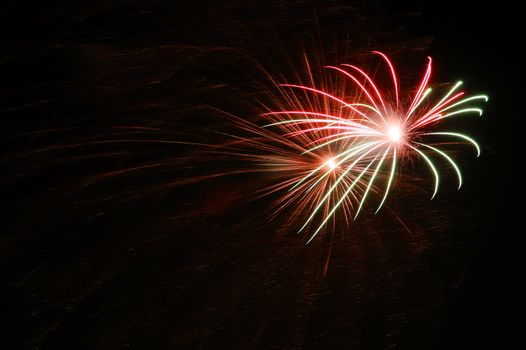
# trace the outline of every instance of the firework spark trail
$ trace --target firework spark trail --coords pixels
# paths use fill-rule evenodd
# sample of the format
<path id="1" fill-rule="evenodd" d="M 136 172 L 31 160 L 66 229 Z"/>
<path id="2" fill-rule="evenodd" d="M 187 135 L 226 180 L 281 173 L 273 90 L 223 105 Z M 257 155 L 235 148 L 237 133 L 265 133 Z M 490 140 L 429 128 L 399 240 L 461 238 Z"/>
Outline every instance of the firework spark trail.
<path id="1" fill-rule="evenodd" d="M 274 151 L 281 155 L 265 165 L 277 171 L 282 171 L 292 174 L 289 178 L 273 187 L 272 192 L 288 188 L 280 206 L 280 210 L 299 201 L 297 213 L 307 210 L 311 213 L 299 231 L 303 231 L 317 216 L 321 216 L 321 220 L 308 241 L 312 240 L 323 228 L 339 209 L 343 209 L 346 220 L 357 217 L 371 191 L 382 197 L 375 213 L 381 209 L 392 189 L 401 160 L 408 158 L 422 158 L 434 175 L 434 188 L 431 198 L 436 195 L 440 182 L 438 170 L 432 155 L 439 156 L 451 165 L 458 178 L 458 188 L 462 187 L 462 176 L 459 167 L 452 158 L 436 145 L 429 144 L 425 140 L 431 137 L 448 137 L 472 144 L 480 156 L 480 148 L 474 139 L 461 133 L 448 131 L 432 131 L 443 119 L 470 113 L 482 114 L 482 109 L 465 105 L 470 102 L 489 99 L 486 95 L 466 97 L 464 92 L 458 91 L 463 82 L 458 82 L 435 103 L 431 103 L 432 90 L 429 86 L 432 72 L 432 60 L 429 56 L 424 75 L 408 108 L 400 98 L 400 87 L 394 66 L 386 55 L 377 51 L 372 51 L 383 59 L 391 76 L 394 93 L 394 100 L 389 99 L 392 94 L 384 93 L 363 69 L 349 64 L 325 67 L 344 77 L 341 89 L 342 93 L 351 86 L 355 86 L 358 93 L 354 99 L 339 97 L 329 92 L 326 86 L 319 88 L 297 84 L 279 84 L 280 88 L 292 90 L 282 93 L 285 101 L 282 105 L 292 107 L 266 111 L 262 116 L 271 120 L 266 129 L 274 128 L 271 139 L 294 151 L 285 154 L 277 146 Z M 314 83 L 313 75 L 309 68 L 310 82 Z M 274 155 L 265 155 L 262 159 L 273 159 Z M 377 180 L 382 178 L 387 180 L 379 184 Z M 308 101 L 304 104 L 300 96 Z"/>
<path id="2" fill-rule="evenodd" d="M 292 216 L 302 217 L 305 212 L 323 212 L 327 217 L 335 202 L 340 204 L 345 221 L 349 224 L 352 219 L 352 213 L 359 201 L 360 193 L 369 185 L 347 167 L 341 166 L 346 160 L 361 152 L 363 157 L 368 153 L 360 151 L 370 146 L 366 143 L 358 145 L 353 145 L 354 141 L 342 142 L 332 146 L 313 150 L 306 147 L 316 141 L 316 134 L 305 132 L 300 128 L 284 124 L 276 124 L 279 128 L 279 132 L 274 132 L 268 128 L 262 128 L 243 119 L 230 115 L 231 119 L 241 128 L 256 136 L 246 137 L 238 137 L 231 135 L 236 140 L 216 150 L 218 154 L 233 156 L 250 162 L 253 166 L 240 172 L 261 172 L 270 174 L 279 181 L 259 193 L 261 197 L 273 193 L 286 191 L 277 203 L 272 218 L 289 207 L 293 208 Z M 364 173 L 368 171 L 359 164 L 355 164 L 354 171 Z M 350 193 L 345 193 L 348 187 L 353 187 L 357 189 Z M 353 124 L 352 120 L 346 123 Z"/>

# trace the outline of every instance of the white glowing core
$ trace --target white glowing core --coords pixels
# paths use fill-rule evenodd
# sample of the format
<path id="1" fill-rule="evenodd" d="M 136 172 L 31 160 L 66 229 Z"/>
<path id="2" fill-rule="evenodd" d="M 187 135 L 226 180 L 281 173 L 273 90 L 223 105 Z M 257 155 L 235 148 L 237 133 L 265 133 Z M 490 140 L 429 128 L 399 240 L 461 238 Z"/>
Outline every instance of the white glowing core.
<path id="1" fill-rule="evenodd" d="M 392 126 L 388 131 L 388 135 L 391 139 L 391 140 L 396 142 L 401 140 L 402 134 L 402 133 L 399 127 L 397 126 Z"/>
<path id="2" fill-rule="evenodd" d="M 334 170 L 337 166 L 337 165 L 333 159 L 329 159 L 325 164 L 328 168 L 329 170 L 330 171 Z"/>

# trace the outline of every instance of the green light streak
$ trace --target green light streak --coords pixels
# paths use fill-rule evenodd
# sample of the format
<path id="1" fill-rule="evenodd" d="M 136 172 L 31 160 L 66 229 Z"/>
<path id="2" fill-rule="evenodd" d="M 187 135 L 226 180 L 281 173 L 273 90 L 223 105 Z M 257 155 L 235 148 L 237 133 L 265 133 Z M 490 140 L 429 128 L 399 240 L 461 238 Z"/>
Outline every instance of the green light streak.
<path id="1" fill-rule="evenodd" d="M 434 105 L 436 106 L 440 106 L 443 102 L 447 100 L 447 98 L 453 94 L 453 92 L 454 92 L 461 86 L 463 82 L 462 81 L 458 81 L 449 91 L 439 102 Z"/>
<path id="2" fill-rule="evenodd" d="M 385 143 L 385 142 L 377 145 L 366 152 L 359 157 L 342 173 L 338 179 L 327 192 L 324 196 L 319 202 L 317 206 L 301 228 L 299 229 L 298 233 L 300 233 L 314 217 L 327 199 L 334 191 L 338 185 L 360 160 L 373 151 Z M 349 189 L 342 198 L 345 198 L 350 191 Z M 362 174 L 356 179 L 358 180 L 363 175 L 363 171 Z M 377 157 L 373 158 L 376 159 Z"/>
<path id="3" fill-rule="evenodd" d="M 343 155 L 348 154 L 348 155 L 335 164 L 338 166 L 364 149 L 379 143 L 379 141 L 375 141 L 361 145 L 346 151 L 339 154 L 332 159 L 339 157 Z M 311 172 L 288 190 L 291 191 L 317 172 L 318 171 L 326 166 L 324 162 L 323 164 Z M 313 188 L 319 182 L 329 175 L 327 172 L 311 186 L 309 190 Z"/>
<path id="4" fill-rule="evenodd" d="M 383 163 L 385 158 L 390 150 L 391 146 L 390 145 L 384 153 L 373 174 L 370 179 L 367 187 L 360 202 L 359 206 L 356 212 L 354 219 L 356 219 L 358 216 L 364 203 L 377 175 L 379 170 L 381 169 Z"/>
<path id="5" fill-rule="evenodd" d="M 489 98 L 487 95 L 479 95 L 475 96 L 468 98 L 462 100 L 443 109 L 441 110 L 444 111 L 449 110 L 459 105 L 466 103 L 470 101 L 482 99 L 486 102 L 490 99 Z"/>
<path id="6" fill-rule="evenodd" d="M 382 116 L 381 112 L 377 109 L 372 106 L 371 106 L 367 104 L 358 103 L 354 103 L 352 104 L 341 106 L 341 108 L 350 108 L 356 106 L 365 107 L 370 109 L 379 115 Z"/>
<path id="7" fill-rule="evenodd" d="M 332 216 L 336 210 L 340 207 L 341 203 L 345 200 L 354 187 L 365 173 L 368 169 L 376 160 L 378 156 L 376 156 L 359 175 L 353 182 L 345 192 L 342 196 L 338 202 L 331 210 L 327 215 L 323 221 L 316 230 L 306 244 L 309 244 Z"/>
<path id="8" fill-rule="evenodd" d="M 424 93 L 418 102 L 408 114 L 406 117 L 407 120 L 418 107 L 423 101 L 424 100 L 426 96 L 430 94 L 432 90 L 431 88 L 428 88 Z"/>
<path id="9" fill-rule="evenodd" d="M 412 149 L 416 151 L 418 154 L 422 156 L 429 166 L 434 174 L 435 180 L 435 188 L 431 198 L 432 199 L 434 198 L 438 190 L 439 184 L 439 175 L 433 163 L 424 153 L 413 146 L 409 145 Z"/>
<path id="10" fill-rule="evenodd" d="M 310 153 L 318 149 L 333 143 L 336 142 L 347 139 L 352 138 L 365 137 L 378 136 L 382 136 L 382 134 L 378 132 L 373 133 L 375 134 L 358 134 L 348 135 L 332 139 L 332 140 L 323 143 L 319 145 L 309 149 L 303 152 L 302 154 Z"/>
<path id="11" fill-rule="evenodd" d="M 426 133 L 422 135 L 439 135 L 452 136 L 460 138 L 465 140 L 472 144 L 476 149 L 477 151 L 477 157 L 479 157 L 481 153 L 480 147 L 477 142 L 473 139 L 463 134 L 451 132 L 434 132 L 430 133 Z"/>
<path id="12" fill-rule="evenodd" d="M 444 157 L 452 166 L 455 170 L 457 174 L 459 184 L 457 189 L 460 189 L 462 185 L 462 176 L 459 168 L 455 162 L 448 155 L 442 151 L 432 146 L 420 143 L 416 143 L 422 146 L 426 147 L 436 152 Z"/>
<path id="13" fill-rule="evenodd" d="M 387 197 L 391 187 L 394 177 L 394 175 L 396 171 L 396 161 L 397 153 L 396 155 L 397 150 L 396 147 L 394 148 L 393 159 L 391 169 L 387 186 L 382 200 L 380 204 L 374 214 L 377 214 L 383 205 Z"/>
<path id="14" fill-rule="evenodd" d="M 466 108 L 464 109 L 463 109 L 449 113 L 438 118 L 435 120 L 440 120 L 455 115 L 473 112 L 475 112 L 479 113 L 479 116 L 482 116 L 483 112 L 483 110 L 479 108 Z"/>

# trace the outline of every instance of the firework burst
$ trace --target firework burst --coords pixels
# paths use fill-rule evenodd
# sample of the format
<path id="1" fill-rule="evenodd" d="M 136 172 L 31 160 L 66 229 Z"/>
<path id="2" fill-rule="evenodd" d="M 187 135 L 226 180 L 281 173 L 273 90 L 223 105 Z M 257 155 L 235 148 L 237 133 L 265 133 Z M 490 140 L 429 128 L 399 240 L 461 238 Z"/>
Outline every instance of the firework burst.
<path id="1" fill-rule="evenodd" d="M 473 102 L 488 101 L 486 95 L 466 96 L 461 89 L 462 82 L 458 82 L 442 95 L 435 98 L 429 85 L 432 71 L 432 61 L 429 56 L 423 77 L 415 92 L 409 94 L 410 99 L 402 99 L 398 77 L 393 64 L 384 53 L 373 51 L 385 64 L 392 87 L 385 92 L 364 69 L 348 64 L 324 67 L 337 73 L 333 80 L 317 83 L 307 62 L 309 84 L 278 84 L 282 96 L 277 101 L 278 109 L 270 109 L 261 115 L 271 121 L 264 128 L 250 127 L 250 131 L 256 133 L 259 137 L 243 140 L 262 153 L 252 157 L 260 170 L 282 174 L 281 180 L 267 190 L 266 194 L 280 191 L 284 193 L 277 205 L 276 213 L 291 205 L 295 207 L 294 213 L 298 215 L 307 213 L 307 217 L 299 232 L 313 227 L 309 242 L 341 211 L 347 223 L 359 215 L 368 198 L 374 193 L 378 199 L 375 214 L 381 209 L 393 187 L 404 159 L 422 159 L 434 177 L 434 185 L 431 198 L 435 197 L 439 187 L 440 179 L 436 159 L 441 158 L 450 165 L 458 180 L 458 188 L 462 187 L 462 175 L 458 164 L 439 146 L 449 143 L 467 143 L 472 145 L 480 156 L 480 147 L 471 137 L 459 132 L 440 129 L 442 120 L 466 114 L 482 115 L 482 109 L 471 106 Z"/>

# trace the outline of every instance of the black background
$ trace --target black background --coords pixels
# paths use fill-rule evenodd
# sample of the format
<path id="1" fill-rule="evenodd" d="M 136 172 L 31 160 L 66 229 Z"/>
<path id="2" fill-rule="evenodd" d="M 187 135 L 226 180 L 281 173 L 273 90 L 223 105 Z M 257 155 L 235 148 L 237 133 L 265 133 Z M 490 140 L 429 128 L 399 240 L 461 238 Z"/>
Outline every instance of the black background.
<path id="1" fill-rule="evenodd" d="M 135 1 L 26 2 L 14 1 L 1 5 L 1 78 L 2 144 L 0 169 L 2 208 L 1 262 L 2 280 L 1 343 L 5 349 L 224 348 L 335 348 L 383 349 L 506 348 L 519 341 L 522 268 L 519 255 L 522 249 L 521 218 L 520 134 L 523 68 L 520 11 L 511 5 L 451 2 L 414 3 L 319 1 L 190 2 Z M 342 47 L 361 53 L 376 49 L 391 53 L 406 70 L 403 75 L 417 80 L 426 55 L 434 57 L 435 80 L 448 82 L 461 77 L 470 91 L 485 91 L 490 97 L 484 117 L 460 124 L 483 144 L 483 155 L 475 160 L 466 152 L 460 156 L 467 183 L 459 193 L 447 188 L 431 203 L 425 192 L 404 184 L 390 204 L 412 231 L 411 235 L 387 212 L 380 216 L 365 216 L 342 235 L 321 239 L 306 247 L 285 218 L 267 221 L 270 200 L 246 200 L 258 187 L 258 177 L 245 175 L 194 182 L 216 163 L 191 157 L 194 147 L 169 141 L 214 142 L 213 129 L 226 123 L 208 115 L 206 104 L 240 115 L 253 113 L 250 101 L 258 98 L 256 61 L 271 72 L 286 72 L 304 50 L 342 57 Z M 327 273 L 322 272 L 330 252 Z"/>

